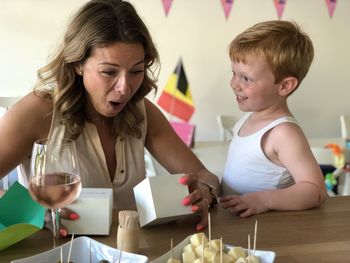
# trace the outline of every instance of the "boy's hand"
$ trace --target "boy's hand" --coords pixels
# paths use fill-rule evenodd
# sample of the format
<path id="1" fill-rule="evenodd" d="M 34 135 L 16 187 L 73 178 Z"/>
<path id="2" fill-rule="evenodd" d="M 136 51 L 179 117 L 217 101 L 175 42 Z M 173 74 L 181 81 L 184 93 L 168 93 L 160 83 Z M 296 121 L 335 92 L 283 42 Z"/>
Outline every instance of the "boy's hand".
<path id="1" fill-rule="evenodd" d="M 255 214 L 260 214 L 268 211 L 269 209 L 266 203 L 262 197 L 262 192 L 258 192 L 254 193 L 251 193 L 243 195 L 230 195 L 224 196 L 220 198 L 220 203 L 223 208 L 228 210 L 230 213 L 237 214 L 241 217 L 248 217 Z"/>

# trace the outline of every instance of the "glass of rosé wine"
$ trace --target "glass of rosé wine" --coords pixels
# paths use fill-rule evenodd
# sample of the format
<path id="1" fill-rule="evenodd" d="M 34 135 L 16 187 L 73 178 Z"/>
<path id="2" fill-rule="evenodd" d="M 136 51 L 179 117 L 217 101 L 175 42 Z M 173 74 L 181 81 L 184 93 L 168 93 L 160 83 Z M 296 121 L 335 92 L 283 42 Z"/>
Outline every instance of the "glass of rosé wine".
<path id="1" fill-rule="evenodd" d="M 62 139 L 58 140 L 52 139 L 42 139 L 34 142 L 31 158 L 31 166 L 29 182 L 29 192 L 32 198 L 39 203 L 50 210 L 52 219 L 53 229 L 53 245 L 55 248 L 59 237 L 59 221 L 58 221 L 60 209 L 70 204 L 79 196 L 81 189 L 81 182 L 78 163 L 77 155 L 74 141 L 69 139 Z"/>

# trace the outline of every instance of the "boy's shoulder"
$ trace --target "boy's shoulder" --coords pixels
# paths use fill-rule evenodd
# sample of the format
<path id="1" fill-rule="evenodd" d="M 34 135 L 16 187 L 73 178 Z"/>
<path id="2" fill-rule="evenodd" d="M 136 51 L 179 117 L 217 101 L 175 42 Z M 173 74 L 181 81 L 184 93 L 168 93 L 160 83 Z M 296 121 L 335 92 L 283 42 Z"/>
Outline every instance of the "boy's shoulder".
<path id="1" fill-rule="evenodd" d="M 276 140 L 280 141 L 289 140 L 287 141 L 297 140 L 301 137 L 306 138 L 302 129 L 299 125 L 297 121 L 294 117 L 284 117 L 286 118 L 282 118 L 275 120 L 276 124 L 271 130 L 270 135 L 277 139 Z"/>

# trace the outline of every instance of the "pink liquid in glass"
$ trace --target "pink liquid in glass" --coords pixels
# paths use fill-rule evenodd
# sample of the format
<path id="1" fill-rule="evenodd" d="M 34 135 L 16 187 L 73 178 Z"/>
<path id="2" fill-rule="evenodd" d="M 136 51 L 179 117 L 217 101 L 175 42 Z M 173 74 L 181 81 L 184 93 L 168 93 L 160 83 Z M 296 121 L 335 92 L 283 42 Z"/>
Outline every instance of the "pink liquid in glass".
<path id="1" fill-rule="evenodd" d="M 64 173 L 53 173 L 51 174 L 46 174 L 42 176 L 36 176 L 32 177 L 29 186 L 29 192 L 33 199 L 47 208 L 53 209 L 57 209 L 62 208 L 71 203 L 79 196 L 81 189 L 81 182 L 80 177 L 74 174 Z"/>

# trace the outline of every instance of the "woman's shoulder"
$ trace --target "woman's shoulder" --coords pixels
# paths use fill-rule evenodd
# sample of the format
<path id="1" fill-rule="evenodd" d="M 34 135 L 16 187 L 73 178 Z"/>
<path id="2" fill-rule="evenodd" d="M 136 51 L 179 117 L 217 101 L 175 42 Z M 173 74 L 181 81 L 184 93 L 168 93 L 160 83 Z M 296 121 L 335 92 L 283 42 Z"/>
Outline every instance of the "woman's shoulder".
<path id="1" fill-rule="evenodd" d="M 33 114 L 33 117 L 37 117 L 46 116 L 51 114 L 53 110 L 53 102 L 51 96 L 46 94 L 40 94 L 32 92 L 25 96 L 14 105 L 14 109 L 18 109 L 24 111 L 24 113 L 28 113 L 29 112 Z"/>
<path id="2" fill-rule="evenodd" d="M 20 100 L 10 109 L 11 113 L 16 119 L 18 121 L 25 121 L 26 125 L 34 128 L 41 127 L 41 129 L 34 129 L 37 130 L 42 130 L 38 136 L 46 137 L 45 136 L 48 131 L 51 123 L 53 108 L 53 104 L 52 99 L 50 95 L 43 94 L 39 94 L 31 92 Z"/>

